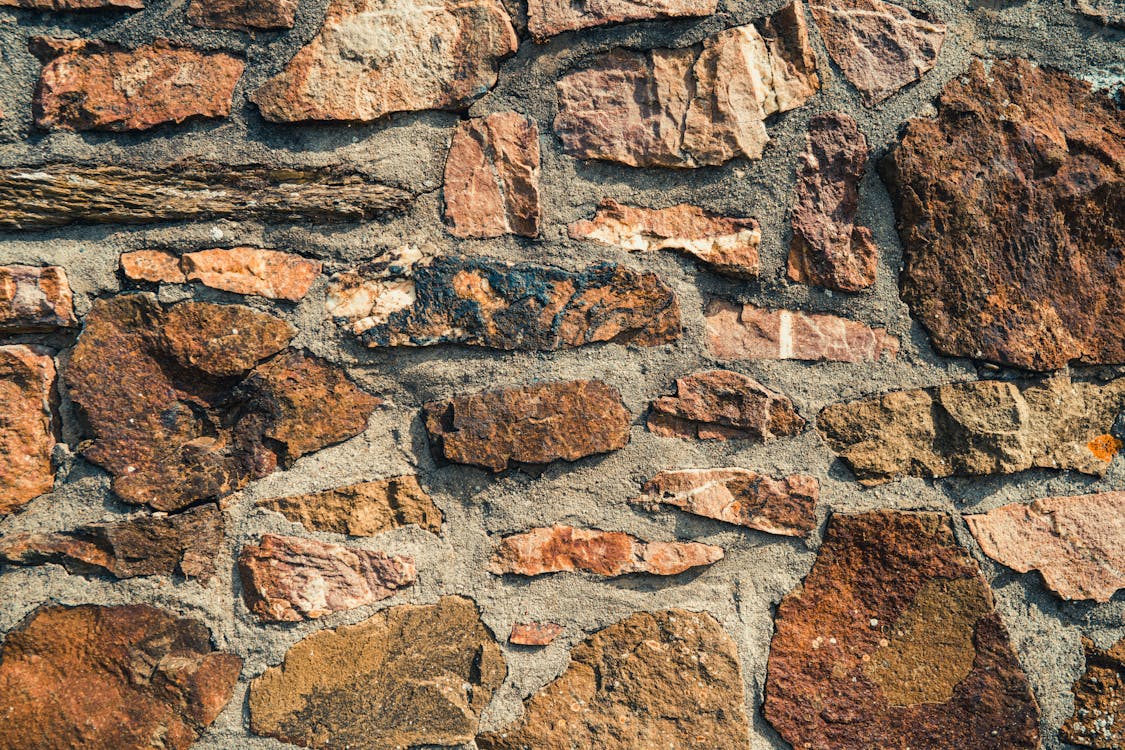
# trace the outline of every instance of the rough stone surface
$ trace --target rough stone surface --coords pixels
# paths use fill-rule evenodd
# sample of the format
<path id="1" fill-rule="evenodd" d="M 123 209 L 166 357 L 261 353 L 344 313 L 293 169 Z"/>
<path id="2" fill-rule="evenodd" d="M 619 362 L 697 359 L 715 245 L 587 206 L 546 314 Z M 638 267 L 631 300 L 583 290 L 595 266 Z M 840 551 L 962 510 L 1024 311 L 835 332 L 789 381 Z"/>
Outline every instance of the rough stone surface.
<path id="1" fill-rule="evenodd" d="M 355 536 L 374 536 L 387 531 L 412 524 L 432 533 L 440 534 L 443 515 L 432 499 L 419 485 L 415 475 L 403 475 L 314 493 L 261 500 L 256 505 L 282 514 L 289 520 L 301 524 L 309 530 L 333 532 Z"/>
<path id="2" fill-rule="evenodd" d="M 768 664 L 763 713 L 769 722 L 793 748 L 831 748 L 838 750 L 881 748 L 926 748 L 930 750 L 1034 750 L 1039 748 L 1039 709 L 994 605 L 991 591 L 971 557 L 956 544 L 948 517 L 936 514 L 880 511 L 861 514 L 832 516 L 814 566 L 799 589 L 787 595 L 778 606 Z"/>
<path id="3" fill-rule="evenodd" d="M 0 656 L 0 705 L 5 706 L 5 720 L 0 723 L 0 746 L 13 750 L 152 750 L 154 741 L 167 750 L 187 750 L 229 701 L 243 663 L 239 656 L 214 650 L 207 626 L 199 620 L 179 618 L 163 610 L 146 605 L 65 607 L 44 605 L 31 614 L 5 637 Z"/>
<path id="4" fill-rule="evenodd" d="M 121 270 L 127 279 L 155 283 L 181 284 L 188 282 L 182 266 L 181 256 L 166 250 L 137 250 L 123 253 L 120 259 Z"/>
<path id="5" fill-rule="evenodd" d="M 423 418 L 435 455 L 447 461 L 483 467 L 498 472 L 512 467 L 544 465 L 556 460 L 576 461 L 581 458 L 622 448 L 629 442 L 631 418 L 617 390 L 596 379 L 547 383 L 477 393 L 426 403 L 423 408 Z"/>
<path id="6" fill-rule="evenodd" d="M 1091 92 L 1090 84 L 1022 60 L 999 60 L 987 71 L 978 60 L 962 78 L 950 81 L 941 96 L 936 120 L 910 120 L 899 144 L 880 164 L 894 203 L 905 255 L 900 293 L 942 354 L 968 357 L 1037 370 L 1059 369 L 1069 362 L 1092 364 L 1125 362 L 1125 318 L 1118 313 L 1125 304 L 1125 264 L 1118 263 L 1118 250 L 1125 245 L 1125 116 L 1105 94 Z"/>
<path id="7" fill-rule="evenodd" d="M 676 379 L 676 395 L 659 397 L 652 402 L 647 422 L 649 430 L 660 436 L 719 440 L 742 439 L 761 441 L 797 435 L 804 429 L 806 422 L 801 418 L 788 398 L 767 388 L 752 378 L 728 370 L 711 370 Z"/>
<path id="8" fill-rule="evenodd" d="M 720 750 L 748 747 L 748 722 L 745 714 L 740 661 L 735 643 L 710 614 L 677 609 L 637 613 L 590 636 L 572 650 L 569 666 L 561 676 L 526 700 L 524 714 L 513 726 L 477 738 L 480 750 L 565 750 L 596 747 L 602 750 L 631 750 L 639 748 L 681 748 L 685 750 Z"/>
<path id="9" fill-rule="evenodd" d="M 557 83 L 558 113 L 553 125 L 568 153 L 578 158 L 607 160 L 640 167 L 660 166 L 685 168 L 723 164 L 734 157 L 760 158 L 768 139 L 764 120 L 770 115 L 800 107 L 819 89 L 814 55 L 809 42 L 803 7 L 799 0 L 759 23 L 724 30 L 691 48 L 636 51 L 619 48 L 595 59 L 587 66 L 563 76 Z"/>
<path id="10" fill-rule="evenodd" d="M 513 624 L 509 637 L 509 643 L 524 646 L 545 646 L 550 644 L 564 629 L 560 624 L 545 622 L 524 622 Z"/>
<path id="11" fill-rule="evenodd" d="M 56 400 L 56 369 L 51 354 L 43 348 L 25 345 L 0 345 L 0 516 L 13 512 L 34 498 L 52 490 L 55 476 L 51 455 L 56 442 L 56 422 L 52 407 Z"/>
<path id="12" fill-rule="evenodd" d="M 297 0 L 191 0 L 188 9 L 188 20 L 194 25 L 207 28 L 234 29 L 244 31 L 271 30 L 288 29 L 293 27 L 298 4 Z"/>
<path id="13" fill-rule="evenodd" d="M 0 6 L 49 11 L 64 11 L 110 9 L 141 9 L 145 6 L 143 0 L 0 0 Z"/>
<path id="14" fill-rule="evenodd" d="M 403 605 L 389 608 L 358 624 L 313 633 L 289 649 L 283 665 L 271 668 L 252 682 L 248 699 L 251 731 L 305 747 L 380 750 L 428 745 L 457 745 L 471 741 L 476 732 L 480 715 L 507 673 L 502 653 L 471 600 L 449 595 L 428 606 Z"/>
<path id="15" fill-rule="evenodd" d="M 619 23 L 656 19 L 708 16 L 716 12 L 717 0 L 656 0 L 652 2 L 637 2 L 633 0 L 582 0 L 576 3 L 565 0 L 528 0 L 528 29 L 537 42 L 544 42 L 550 37 L 565 32 Z"/>
<path id="16" fill-rule="evenodd" d="M 169 251 L 155 250 L 141 250 L 124 253 L 121 258 L 122 269 L 128 279 L 158 283 L 175 283 L 198 282 L 206 286 L 239 294 L 255 295 L 296 302 L 304 297 L 321 272 L 322 263 L 292 253 L 249 247 L 211 249 L 187 253 L 179 257 Z"/>
<path id="17" fill-rule="evenodd" d="M 75 326 L 78 322 L 73 309 L 73 298 L 65 270 L 57 266 L 36 267 L 20 265 L 0 266 L 0 333 L 16 333 L 53 330 L 57 328 Z"/>
<path id="18" fill-rule="evenodd" d="M 1103 23 L 1125 29 L 1125 10 L 1117 0 L 1076 0 L 1076 8 L 1082 13 Z"/>
<path id="19" fill-rule="evenodd" d="M 1082 640 L 1086 662 L 1086 670 L 1074 684 L 1072 691 L 1074 695 L 1074 714 L 1061 726 L 1060 735 L 1063 740 L 1074 745 L 1097 748 L 1104 750 L 1122 750 L 1125 746 L 1125 640 L 1121 640 L 1107 650 L 1101 650 L 1085 636 Z"/>
<path id="20" fill-rule="evenodd" d="M 874 485 L 905 476 L 937 477 L 1007 474 L 1034 468 L 1071 470 L 1101 476 L 1122 445 L 1110 432 L 1116 416 L 1125 406 L 1125 377 L 1105 384 L 1073 382 L 1063 376 L 1037 382 L 973 381 L 923 389 L 890 392 L 881 396 L 828 406 L 819 415 L 816 426 L 830 448 L 840 456 L 863 484 Z"/>

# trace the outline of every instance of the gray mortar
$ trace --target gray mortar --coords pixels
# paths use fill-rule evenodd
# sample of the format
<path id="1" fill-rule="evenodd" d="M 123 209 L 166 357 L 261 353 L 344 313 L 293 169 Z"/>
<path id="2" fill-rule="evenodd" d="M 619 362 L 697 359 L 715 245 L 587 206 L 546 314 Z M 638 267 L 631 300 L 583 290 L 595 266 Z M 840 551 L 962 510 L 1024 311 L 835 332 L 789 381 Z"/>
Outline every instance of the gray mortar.
<path id="1" fill-rule="evenodd" d="M 164 287 L 162 301 L 190 298 L 240 302 L 279 314 L 301 329 L 295 344 L 344 364 L 361 385 L 388 398 L 363 435 L 310 456 L 225 500 L 229 536 L 210 585 L 154 577 L 122 581 L 67 575 L 60 566 L 7 570 L 0 579 L 0 630 L 8 631 L 39 604 L 148 602 L 207 622 L 219 647 L 241 654 L 246 663 L 234 699 L 196 746 L 202 750 L 264 750 L 292 746 L 248 734 L 245 687 L 299 639 L 319 629 L 361 621 L 385 606 L 432 602 L 446 593 L 472 596 L 504 649 L 510 674 L 483 717 L 482 729 L 500 728 L 520 714 L 520 700 L 565 670 L 570 648 L 587 634 L 639 610 L 679 607 L 712 612 L 740 646 L 753 749 L 788 747 L 759 715 L 774 607 L 809 571 L 828 514 L 884 507 L 979 512 L 1013 501 L 1125 487 L 1125 463 L 1118 457 L 1105 479 L 1040 471 L 1005 477 L 900 482 L 863 490 L 810 428 L 801 437 L 764 444 L 697 442 L 653 437 L 642 425 L 649 400 L 670 391 L 673 377 L 714 366 L 704 347 L 702 305 L 713 295 L 778 307 L 834 312 L 886 327 L 904 343 L 898 359 L 871 364 L 747 362 L 728 365 L 790 395 L 808 419 L 829 403 L 888 390 L 1013 373 L 937 356 L 895 292 L 901 254 L 889 197 L 871 168 L 862 186 L 860 221 L 872 229 L 882 252 L 877 282 L 870 294 L 836 294 L 782 281 L 796 161 L 810 116 L 839 108 L 854 116 L 873 147 L 873 165 L 908 117 L 933 114 L 931 102 L 946 82 L 964 72 L 972 55 L 1022 55 L 1107 86 L 1125 81 L 1125 33 L 1073 14 L 1069 0 L 913 0 L 906 4 L 946 21 L 950 30 L 936 69 L 877 108 L 868 110 L 828 60 L 812 26 L 824 88 L 811 103 L 770 123 L 771 144 L 762 160 L 687 171 L 644 169 L 577 161 L 563 154 L 550 126 L 556 108 L 553 81 L 577 61 L 614 46 L 681 46 L 777 10 L 787 0 L 723 0 L 718 15 L 702 21 L 644 23 L 563 35 L 542 46 L 527 41 L 503 66 L 498 86 L 469 110 L 474 116 L 513 108 L 538 120 L 543 146 L 542 191 L 547 220 L 542 240 L 457 241 L 442 230 L 438 187 L 455 114 L 434 112 L 394 116 L 370 125 L 276 125 L 265 123 L 245 97 L 315 35 L 327 0 L 304 0 L 292 32 L 251 34 L 195 29 L 186 23 L 186 0 L 155 0 L 145 12 L 72 14 L 0 10 L 0 165 L 57 160 L 122 161 L 145 164 L 190 157 L 233 163 L 257 161 L 306 165 L 344 162 L 422 194 L 408 214 L 386 222 L 324 227 L 225 221 L 144 227 L 82 227 L 0 234 L 0 263 L 58 263 L 69 272 L 79 310 L 123 287 L 116 271 L 120 252 L 149 247 L 188 249 L 239 244 L 281 248 L 322 259 L 331 272 L 410 242 L 434 252 L 459 252 L 580 267 L 599 260 L 617 261 L 659 273 L 680 296 L 686 329 L 678 343 L 651 349 L 603 345 L 556 353 L 504 353 L 453 346 L 373 352 L 358 346 L 324 316 L 326 275 L 298 306 L 187 287 Z M 339 535 L 311 533 L 253 505 L 260 498 L 305 492 L 416 470 L 446 515 L 440 538 L 412 528 L 346 543 L 415 556 L 420 577 L 413 588 L 387 602 L 292 626 L 259 625 L 243 605 L 232 562 L 237 549 L 269 530 L 344 542 Z M 26 50 L 29 35 L 94 36 L 131 45 L 165 37 L 207 48 L 243 50 L 249 60 L 230 119 L 155 129 L 143 135 L 43 133 L 31 125 L 30 101 L 39 65 Z M 423 400 L 504 385 L 597 376 L 619 388 L 635 418 L 631 444 L 614 454 L 550 466 L 540 477 L 434 466 L 417 416 Z M 1037 574 L 1019 575 L 986 559 L 958 519 L 958 536 L 980 562 L 1042 708 L 1044 748 L 1061 748 L 1055 729 L 1071 712 L 1070 685 L 1082 669 L 1080 634 L 1091 635 L 1102 647 L 1125 635 L 1125 598 L 1102 605 L 1067 603 L 1048 592 Z M 626 505 L 643 481 L 662 469 L 729 465 L 812 474 L 822 482 L 821 526 L 807 544 L 677 513 L 649 514 Z M 589 216 L 602 196 L 656 208 L 684 201 L 762 222 L 762 281 L 748 284 L 721 279 L 672 254 L 632 255 L 567 239 L 565 224 Z M 694 539 L 724 546 L 728 556 L 710 568 L 665 579 L 637 575 L 609 581 L 570 573 L 525 580 L 491 576 L 484 568 L 496 535 L 555 522 L 627 531 L 650 540 Z M 0 523 L 0 531 L 56 530 L 136 512 L 112 497 L 105 474 L 74 455 L 80 437 L 64 398 L 67 448 L 59 449 L 59 487 Z M 505 644 L 513 621 L 553 619 L 567 630 L 545 650 Z M 1099 367 L 1074 376 L 1102 377 L 1122 371 Z M 69 338 L 17 338 L 67 345 Z"/>

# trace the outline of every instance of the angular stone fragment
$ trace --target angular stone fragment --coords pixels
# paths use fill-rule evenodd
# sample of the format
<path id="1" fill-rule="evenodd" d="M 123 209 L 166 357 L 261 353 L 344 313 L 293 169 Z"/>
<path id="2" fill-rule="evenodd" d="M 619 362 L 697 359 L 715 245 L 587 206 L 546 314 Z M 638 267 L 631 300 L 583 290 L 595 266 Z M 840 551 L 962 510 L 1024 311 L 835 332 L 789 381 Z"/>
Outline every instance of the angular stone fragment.
<path id="1" fill-rule="evenodd" d="M 289 649 L 282 666 L 270 668 L 249 686 L 250 731 L 305 747 L 380 750 L 428 745 L 458 745 L 472 741 L 481 713 L 505 678 L 506 667 L 500 650 L 471 600 L 449 595 L 431 606 L 402 605 L 386 609 L 359 624 L 315 632 Z"/>
<path id="2" fill-rule="evenodd" d="M 752 219 L 721 216 L 689 204 L 681 204 L 662 209 L 648 209 L 622 205 L 606 197 L 599 203 L 594 219 L 576 222 L 567 227 L 571 239 L 587 240 L 632 251 L 676 250 L 691 256 L 720 273 L 738 278 L 756 278 L 759 273 L 759 249 L 761 234 L 757 220 Z"/>
<path id="3" fill-rule="evenodd" d="M 749 726 L 744 710 L 744 689 L 736 644 L 711 615 L 678 609 L 637 613 L 590 636 L 572 650 L 569 667 L 560 677 L 526 700 L 524 715 L 511 727 L 476 738 L 480 750 L 570 750 L 574 748 L 598 748 L 602 750 L 637 750 L 641 748 L 681 748 L 685 750 L 730 750 L 749 747 Z"/>
<path id="4" fill-rule="evenodd" d="M 1074 714 L 1060 727 L 1060 736 L 1066 743 L 1105 750 L 1125 750 L 1125 640 L 1121 640 L 1107 650 L 1098 649 L 1091 639 L 1082 638 L 1086 664 L 1085 673 L 1073 684 Z"/>
<path id="5" fill-rule="evenodd" d="M 73 308 L 73 298 L 65 270 L 58 266 L 37 267 L 20 265 L 0 266 L 0 333 L 15 333 L 48 331 L 61 327 L 72 327 L 78 324 Z"/>
<path id="6" fill-rule="evenodd" d="M 242 664 L 239 656 L 214 650 L 207 626 L 199 620 L 178 618 L 171 613 L 146 605 L 64 607 L 43 605 L 7 634 L 0 655 L 0 705 L 5 706 L 5 720 L 0 723 L 0 746 L 10 750 L 150 750 L 157 746 L 166 750 L 187 750 L 230 701 Z"/>
<path id="7" fill-rule="evenodd" d="M 25 345 L 0 346 L 0 516 L 13 512 L 29 501 L 53 489 L 54 477 L 51 455 L 56 442 L 56 420 L 52 408 L 55 401 L 56 370 L 52 356 L 46 349 Z"/>
<path id="8" fill-rule="evenodd" d="M 815 116 L 810 120 L 805 150 L 798 168 L 797 201 L 792 214 L 792 236 L 788 261 L 788 278 L 798 282 L 848 292 L 860 291 L 874 284 L 877 268 L 877 248 L 870 229 L 856 224 L 859 184 L 865 172 L 868 153 L 866 138 L 850 116 L 838 111 Z"/>
<path id="9" fill-rule="evenodd" d="M 623 448 L 629 441 L 631 419 L 616 388 L 595 379 L 546 383 L 477 393 L 426 403 L 423 408 L 423 418 L 435 455 L 447 461 L 483 467 L 499 473 L 511 466 L 544 465 L 559 459 L 570 461 Z"/>
<path id="10" fill-rule="evenodd" d="M 566 151 L 577 158 L 615 161 L 632 166 L 693 167 L 719 165 L 735 157 L 760 158 L 768 139 L 764 121 L 768 116 L 802 106 L 820 87 L 801 4 L 798 0 L 762 22 L 724 30 L 691 48 L 636 51 L 618 48 L 598 58 L 587 67 L 565 75 L 557 82 L 558 110 L 554 125 Z"/>
<path id="11" fill-rule="evenodd" d="M 145 0 L 0 0 L 0 6 L 12 7 L 46 11 L 64 11 L 110 9 L 143 9 Z"/>
<path id="12" fill-rule="evenodd" d="M 815 477 L 796 474 L 777 479 L 746 469 L 738 468 L 663 470 L 643 485 L 641 495 L 630 502 L 655 510 L 662 506 L 672 506 L 690 513 L 774 534 L 805 537 L 816 527 L 815 507 L 819 496 L 819 484 Z"/>
<path id="13" fill-rule="evenodd" d="M 524 623 L 514 623 L 509 636 L 509 642 L 514 645 L 533 646 L 547 646 L 565 629 L 560 624 L 545 622 L 526 622 Z"/>
<path id="14" fill-rule="evenodd" d="M 416 0 L 332 0 L 320 33 L 294 56 L 284 71 L 271 79 L 251 96 L 266 120 L 277 122 L 316 120 L 371 121 L 395 112 L 435 109 L 463 110 L 495 85 L 499 60 L 517 50 L 518 40 L 506 10 L 498 0 L 444 0 L 429 4 Z"/>
<path id="15" fill-rule="evenodd" d="M 1008 474 L 1034 468 L 1072 470 L 1101 477 L 1122 445 L 1110 432 L 1117 414 L 1125 408 L 1125 377 L 1104 384 L 1071 382 L 1067 377 L 1028 382 L 980 381 L 951 384 L 933 388 L 890 392 L 876 397 L 828 406 L 818 415 L 817 428 L 829 446 L 849 466 L 863 485 L 875 485 L 905 476 L 933 477 Z"/>
<path id="16" fill-rule="evenodd" d="M 211 249 L 186 253 L 181 258 L 167 251 L 143 250 L 124 253 L 121 258 L 122 269 L 128 278 L 141 281 L 172 283 L 199 282 L 208 287 L 240 294 L 250 294 L 296 302 L 304 297 L 321 272 L 322 263 L 292 253 L 249 247 Z"/>
<path id="17" fill-rule="evenodd" d="M 660 436 L 671 437 L 726 440 L 743 439 L 762 441 L 799 434 L 806 424 L 787 397 L 768 389 L 752 378 L 728 370 L 711 370 L 676 379 L 676 396 L 662 396 L 652 401 L 647 423 L 650 431 Z"/>
<path id="18" fill-rule="evenodd" d="M 186 283 L 187 279 L 183 270 L 180 256 L 165 250 L 138 250 L 122 253 L 120 260 L 121 269 L 127 279 L 138 281 L 175 284 Z"/>
<path id="19" fill-rule="evenodd" d="M 301 524 L 309 530 L 333 532 L 355 536 L 374 536 L 387 531 L 412 524 L 432 533 L 440 534 L 443 515 L 432 499 L 419 485 L 415 475 L 405 475 L 308 494 L 261 500 L 257 505 L 282 514 L 289 520 Z"/>
<path id="20" fill-rule="evenodd" d="M 445 217 L 451 234 L 465 238 L 490 238 L 510 234 L 534 237 L 539 236 L 541 215 L 539 190 L 540 152 L 538 129 L 534 120 L 514 112 L 504 112 L 461 122 L 454 132 L 444 174 Z"/>
<path id="21" fill-rule="evenodd" d="M 814 566 L 800 588 L 786 596 L 778 607 L 768 663 L 763 713 L 769 722 L 792 747 L 868 750 L 872 748 L 924 748 L 930 750 L 1033 750 L 1039 747 L 1039 710 L 1027 679 L 1016 658 L 988 586 L 971 557 L 956 543 L 948 517 L 936 514 L 878 511 L 831 518 Z"/>
<path id="22" fill-rule="evenodd" d="M 528 29 L 537 42 L 545 42 L 549 37 L 565 32 L 613 24 L 655 19 L 682 18 L 708 16 L 716 12 L 717 0 L 654 0 L 650 2 L 637 2 L 633 0 L 582 0 L 576 3 L 569 0 L 528 0 Z"/>
<path id="23" fill-rule="evenodd" d="M 188 20 L 194 25 L 207 28 L 233 29 L 245 31 L 289 29 L 293 27 L 298 4 L 297 0 L 191 0 L 188 9 Z"/>
<path id="24" fill-rule="evenodd" d="M 939 100 L 937 120 L 910 120 L 899 145 L 879 164 L 894 202 L 905 255 L 900 294 L 930 334 L 935 349 L 945 355 L 964 356 L 1037 370 L 1059 369 L 1069 363 L 1098 364 L 1125 363 L 1125 264 L 1118 263 L 1117 251 L 1125 245 L 1125 116 L 1105 94 L 1091 92 L 1090 84 L 1022 60 L 998 60 L 987 71 L 981 61 L 974 62 L 966 76 L 950 81 Z"/>

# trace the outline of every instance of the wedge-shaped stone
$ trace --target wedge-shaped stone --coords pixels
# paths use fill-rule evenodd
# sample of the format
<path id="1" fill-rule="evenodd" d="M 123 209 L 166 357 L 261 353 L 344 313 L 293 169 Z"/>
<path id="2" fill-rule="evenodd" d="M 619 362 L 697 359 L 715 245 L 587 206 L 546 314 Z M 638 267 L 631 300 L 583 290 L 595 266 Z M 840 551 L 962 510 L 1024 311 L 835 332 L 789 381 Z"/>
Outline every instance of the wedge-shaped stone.
<path id="1" fill-rule="evenodd" d="M 207 28 L 235 29 L 245 31 L 289 29 L 293 27 L 298 4 L 297 0 L 191 0 L 188 9 L 188 20 L 194 25 Z"/>
<path id="2" fill-rule="evenodd" d="M 261 500 L 256 505 L 281 513 L 289 520 L 301 524 L 309 530 L 332 532 L 357 536 L 374 536 L 383 532 L 409 525 L 416 525 L 429 532 L 440 534 L 443 515 L 430 496 L 421 488 L 413 475 L 403 475 L 314 493 Z"/>
<path id="3" fill-rule="evenodd" d="M 719 440 L 742 439 L 765 441 L 778 437 L 798 435 L 807 423 L 801 418 L 788 398 L 767 388 L 752 378 L 728 370 L 711 370 L 676 379 L 676 396 L 661 396 L 652 402 L 647 422 L 650 431 L 660 436 Z"/>
<path id="4" fill-rule="evenodd" d="M 637 2 L 633 0 L 581 0 L 575 3 L 568 0 L 528 0 L 528 29 L 538 43 L 552 36 L 565 32 L 619 23 L 656 19 L 696 17 L 712 15 L 717 9 L 717 0 L 656 0 L 649 2 Z"/>
<path id="5" fill-rule="evenodd" d="M 1073 685 L 1074 713 L 1060 728 L 1060 736 L 1066 743 L 1103 750 L 1125 750 L 1125 640 L 1119 641 L 1107 650 L 1101 650 L 1089 639 L 1084 637 L 1082 641 L 1086 663 L 1085 671 Z"/>
<path id="6" fill-rule="evenodd" d="M 187 253 L 179 257 L 167 251 L 157 250 L 143 250 L 124 253 L 121 258 L 122 270 L 128 278 L 141 281 L 172 283 L 199 282 L 208 287 L 240 294 L 257 295 L 275 299 L 298 301 L 304 297 L 321 272 L 322 263 L 293 253 L 249 247 L 211 249 Z"/>
<path id="7" fill-rule="evenodd" d="M 769 310 L 751 305 L 737 305 L 716 299 L 707 306 L 705 318 L 709 349 L 715 358 L 722 360 L 757 359 L 786 359 L 816 361 L 868 362 L 894 356 L 898 350 L 898 339 L 887 334 L 885 329 L 871 327 L 859 322 L 829 314 L 815 314 L 786 310 Z"/>
<path id="8" fill-rule="evenodd" d="M 56 403 L 56 370 L 51 353 L 42 347 L 19 345 L 0 346 L 0 516 L 13 512 L 31 500 L 54 489 L 54 472 L 51 457 L 56 441 L 56 417 L 52 406 Z"/>
<path id="9" fill-rule="evenodd" d="M 0 333 L 17 333 L 53 330 L 57 328 L 75 326 L 78 322 L 73 309 L 73 298 L 65 270 L 56 266 L 37 267 L 18 265 L 0 266 Z"/>

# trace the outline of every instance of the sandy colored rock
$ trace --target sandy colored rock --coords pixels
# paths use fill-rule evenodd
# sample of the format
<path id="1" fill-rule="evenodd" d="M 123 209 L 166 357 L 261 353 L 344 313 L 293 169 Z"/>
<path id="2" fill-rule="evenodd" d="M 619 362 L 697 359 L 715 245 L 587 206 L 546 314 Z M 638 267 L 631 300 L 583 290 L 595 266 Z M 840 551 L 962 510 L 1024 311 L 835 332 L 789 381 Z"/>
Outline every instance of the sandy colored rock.
<path id="1" fill-rule="evenodd" d="M 549 37 L 565 32 L 613 24 L 647 20 L 709 16 L 717 10 L 717 0 L 656 0 L 652 2 L 637 2 L 633 0 L 582 0 L 576 3 L 569 0 L 528 0 L 528 29 L 537 42 L 545 42 Z"/>
<path id="2" fill-rule="evenodd" d="M 76 326 L 78 322 L 73 309 L 73 298 L 65 270 L 57 266 L 38 267 L 21 265 L 0 266 L 0 333 L 17 333 L 53 330 L 57 328 Z"/>
<path id="3" fill-rule="evenodd" d="M 437 109 L 462 111 L 496 84 L 499 60 L 515 52 L 519 43 L 507 12 L 498 0 L 444 0 L 429 4 L 414 0 L 331 0 L 320 33 L 291 59 L 285 70 L 265 83 L 250 97 L 267 121 L 280 122 L 313 120 L 372 121 L 395 112 Z"/>
<path id="4" fill-rule="evenodd" d="M 0 516 L 13 512 L 31 500 L 54 489 L 54 471 L 50 457 L 56 442 L 56 418 L 52 409 L 56 401 L 56 370 L 52 354 L 44 348 L 20 344 L 0 346 L 0 471 Z"/>
<path id="5" fill-rule="evenodd" d="M 817 428 L 824 439 L 865 485 L 874 485 L 906 476 L 934 477 L 1009 474 L 1033 468 L 1069 470 L 1103 476 L 1122 443 L 1109 433 L 1117 415 L 1125 406 L 1125 377 L 1104 384 L 1072 382 L 1064 376 L 1051 379 L 1019 382 L 997 381 L 973 381 L 926 389 L 894 391 L 875 397 L 827 406 L 817 418 Z"/>
<path id="6" fill-rule="evenodd" d="M 509 637 L 509 643 L 516 645 L 529 646 L 547 646 L 565 629 L 560 624 L 546 622 L 522 622 L 513 624 Z"/>
<path id="7" fill-rule="evenodd" d="M 166 283 L 175 284 L 186 283 L 187 279 L 182 267 L 180 256 L 170 251 L 162 250 L 138 250 L 122 253 L 120 260 L 121 269 L 126 278 L 135 281 L 141 281 L 153 283 Z"/>
<path id="8" fill-rule="evenodd" d="M 987 71 L 981 61 L 974 62 L 967 74 L 949 82 L 940 98 L 936 120 L 910 120 L 899 143 L 879 165 L 895 206 L 904 253 L 901 294 L 941 355 L 968 357 L 1035 370 L 1058 369 L 1068 364 L 1125 363 L 1125 267 L 1115 257 L 1125 242 L 1125 116 L 1104 93 L 1091 91 L 1090 83 L 1020 60 L 998 60 Z"/>
<path id="9" fill-rule="evenodd" d="M 217 717 L 231 698 L 243 661 L 236 655 L 214 650 L 207 626 L 199 620 L 178 618 L 171 613 L 146 605 L 105 606 L 89 605 L 70 607 L 43 605 L 6 635 L 0 654 L 0 705 L 5 706 L 5 721 L 0 722 L 0 746 L 10 750 L 152 750 L 155 737 L 165 750 L 186 750 Z"/>
<path id="10" fill-rule="evenodd" d="M 413 524 L 435 534 L 440 534 L 443 515 L 432 499 L 419 485 L 415 475 L 404 475 L 308 494 L 260 500 L 257 505 L 282 514 L 289 520 L 301 524 L 309 530 L 333 532 L 355 536 L 374 536 L 387 531 Z"/>
<path id="11" fill-rule="evenodd" d="M 832 748 L 838 750 L 881 748 L 925 748 L 929 750 L 1037 750 L 1039 746 L 1039 709 L 999 615 L 995 612 L 992 593 L 971 557 L 956 543 L 948 516 L 885 511 L 832 516 L 812 570 L 798 589 L 785 596 L 778 607 L 766 674 L 764 716 L 793 748 Z"/>
<path id="12" fill-rule="evenodd" d="M 794 109 L 805 103 L 819 87 L 814 54 L 809 43 L 803 8 L 799 0 L 758 23 L 726 29 L 690 48 L 639 51 L 618 48 L 593 60 L 588 66 L 567 74 L 557 81 L 558 113 L 553 124 L 566 152 L 578 158 L 616 161 L 630 166 L 687 168 L 722 164 L 736 157 L 759 159 L 768 140 L 764 121 L 769 115 Z"/>
<path id="13" fill-rule="evenodd" d="M 689 204 L 681 204 L 662 209 L 648 209 L 622 205 L 606 197 L 600 203 L 592 220 L 584 220 L 570 224 L 567 232 L 572 239 L 586 240 L 635 252 L 650 252 L 662 250 L 676 250 L 693 257 L 719 273 L 737 278 L 756 278 L 759 273 L 759 249 L 761 234 L 758 223 L 755 219 L 721 216 Z"/>
<path id="14" fill-rule="evenodd" d="M 1063 741 L 1075 745 L 1103 750 L 1122 750 L 1125 746 L 1125 640 L 1119 641 L 1107 650 L 1101 650 L 1089 638 L 1082 637 L 1086 664 L 1085 671 L 1073 685 L 1074 703 L 1074 714 L 1064 722 L 1059 733 Z"/>
<path id="15" fill-rule="evenodd" d="M 602 750 L 636 750 L 640 748 L 675 748 L 685 750 L 733 750 L 749 747 L 749 726 L 744 710 L 744 691 L 737 645 L 711 615 L 678 609 L 637 613 L 590 636 L 572 650 L 569 666 L 560 677 L 525 700 L 523 717 L 507 728 L 477 737 L 480 750 L 571 750 L 575 748 L 598 748 Z"/>
<path id="16" fill-rule="evenodd" d="M 63 11 L 113 9 L 140 9 L 144 7 L 144 0 L 0 0 L 0 6 L 12 7 L 48 11 Z"/>
<path id="17" fill-rule="evenodd" d="M 722 440 L 741 439 L 765 441 L 778 437 L 794 436 L 802 432 L 806 424 L 788 398 L 767 388 L 752 378 L 728 370 L 710 370 L 676 379 L 676 396 L 660 396 L 652 402 L 647 420 L 648 429 L 658 436 Z"/>
<path id="18" fill-rule="evenodd" d="M 188 19 L 193 25 L 208 28 L 232 29 L 244 31 L 271 30 L 288 29 L 293 27 L 298 4 L 297 0 L 191 0 L 188 9 Z"/>
<path id="19" fill-rule="evenodd" d="M 128 279 L 157 283 L 176 283 L 197 282 L 209 287 L 238 294 L 255 295 L 296 302 L 304 297 L 321 272 L 322 263 L 292 253 L 249 247 L 211 249 L 186 253 L 182 257 L 165 250 L 141 250 L 122 253 L 120 266 Z"/>
<path id="20" fill-rule="evenodd" d="M 480 715 L 507 674 L 503 656 L 471 599 L 447 595 L 431 606 L 399 605 L 382 611 L 359 624 L 315 632 L 289 649 L 282 666 L 270 668 L 251 683 L 248 703 L 251 732 L 306 747 L 360 750 L 385 750 L 426 745 L 458 745 L 472 741 Z"/>

